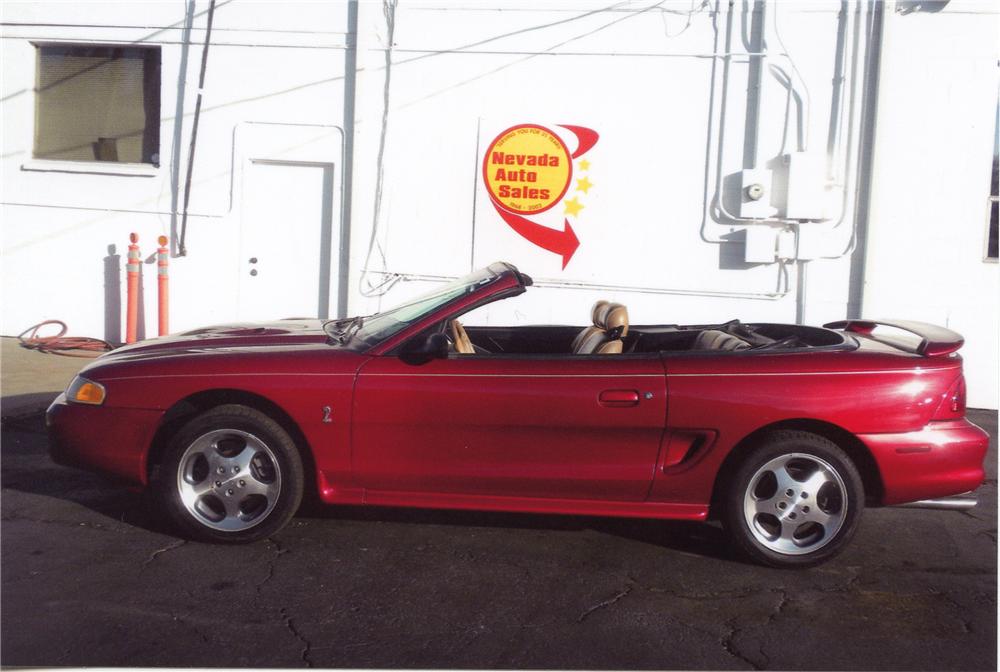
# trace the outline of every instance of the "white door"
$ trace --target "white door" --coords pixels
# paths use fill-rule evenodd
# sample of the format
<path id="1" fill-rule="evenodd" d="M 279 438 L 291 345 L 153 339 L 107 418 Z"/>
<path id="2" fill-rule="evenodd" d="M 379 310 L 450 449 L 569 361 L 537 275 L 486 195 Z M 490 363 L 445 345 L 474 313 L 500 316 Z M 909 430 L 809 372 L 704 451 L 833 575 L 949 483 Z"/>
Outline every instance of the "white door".
<path id="1" fill-rule="evenodd" d="M 326 318 L 337 315 L 340 233 L 339 203 L 335 203 L 334 164 L 261 160 L 250 160 L 246 166 L 243 184 L 240 253 L 240 273 L 238 307 L 240 320 L 251 321 L 299 317 Z"/>

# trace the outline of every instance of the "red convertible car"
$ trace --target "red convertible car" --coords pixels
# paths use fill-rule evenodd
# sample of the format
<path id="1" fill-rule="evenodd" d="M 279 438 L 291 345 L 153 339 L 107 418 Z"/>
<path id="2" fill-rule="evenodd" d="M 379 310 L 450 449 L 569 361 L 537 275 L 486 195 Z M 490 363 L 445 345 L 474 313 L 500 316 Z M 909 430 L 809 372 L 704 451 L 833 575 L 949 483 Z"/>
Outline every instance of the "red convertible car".
<path id="1" fill-rule="evenodd" d="M 923 323 L 849 320 L 817 327 L 772 324 L 630 325 L 625 305 L 598 301 L 586 326 L 463 327 L 457 318 L 478 307 L 525 292 L 532 280 L 509 264 L 497 263 L 390 311 L 341 321 L 288 320 L 267 324 L 211 327 L 121 348 L 89 364 L 47 411 L 51 453 L 56 462 L 94 469 L 149 488 L 183 535 L 211 541 L 244 542 L 268 537 L 290 521 L 307 486 L 328 503 L 454 508 L 698 520 L 718 515 L 739 549 L 753 560 L 774 566 L 809 566 L 830 558 L 848 543 L 866 505 L 888 505 L 964 493 L 981 484 L 988 435 L 965 419 L 965 387 L 959 350 L 963 338 L 951 331 Z"/>

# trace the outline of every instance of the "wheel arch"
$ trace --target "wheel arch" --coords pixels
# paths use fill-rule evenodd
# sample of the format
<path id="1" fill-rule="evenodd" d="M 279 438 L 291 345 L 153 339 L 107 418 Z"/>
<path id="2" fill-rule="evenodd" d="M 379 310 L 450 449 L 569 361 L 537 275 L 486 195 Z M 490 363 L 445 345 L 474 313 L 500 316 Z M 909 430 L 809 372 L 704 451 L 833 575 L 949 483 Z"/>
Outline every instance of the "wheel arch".
<path id="1" fill-rule="evenodd" d="M 760 427 L 742 439 L 730 450 L 717 473 L 712 491 L 711 506 L 714 511 L 721 502 L 731 478 L 742 460 L 772 432 L 779 430 L 794 430 L 808 432 L 828 439 L 844 451 L 856 466 L 861 477 L 865 492 L 866 505 L 877 505 L 881 503 L 884 493 L 884 486 L 879 468 L 870 450 L 858 437 L 847 430 L 835 424 L 820 420 L 805 418 L 798 418 L 779 421 Z"/>
<path id="2" fill-rule="evenodd" d="M 184 424 L 197 415 L 212 408 L 227 404 L 240 404 L 257 410 L 269 416 L 275 421 L 289 434 L 298 450 L 305 473 L 305 485 L 308 491 L 315 489 L 316 477 L 316 469 L 311 446 L 295 420 L 277 403 L 261 395 L 237 389 L 220 388 L 200 391 L 178 400 L 165 413 L 154 435 L 147 452 L 144 475 L 148 483 L 163 460 L 169 440 Z"/>

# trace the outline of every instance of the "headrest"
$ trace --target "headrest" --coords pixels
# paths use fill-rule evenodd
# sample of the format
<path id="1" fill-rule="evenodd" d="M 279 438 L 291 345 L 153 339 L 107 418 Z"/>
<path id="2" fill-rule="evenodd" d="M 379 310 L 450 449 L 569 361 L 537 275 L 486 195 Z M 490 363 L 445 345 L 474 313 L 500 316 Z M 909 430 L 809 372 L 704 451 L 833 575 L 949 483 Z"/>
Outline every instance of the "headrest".
<path id="1" fill-rule="evenodd" d="M 592 317 L 592 323 L 596 326 L 603 328 L 602 323 L 603 318 L 602 317 L 604 308 L 611 304 L 606 300 L 598 300 L 593 306 L 591 315 Z"/>
<path id="2" fill-rule="evenodd" d="M 625 306 L 621 304 L 603 301 L 595 304 L 594 313 L 594 325 L 608 332 L 612 339 L 620 338 L 626 335 L 628 330 L 628 319 L 627 310 Z"/>
<path id="3" fill-rule="evenodd" d="M 613 338 L 621 338 L 627 335 L 629 326 L 627 309 L 623 304 L 613 303 L 607 309 L 607 313 L 605 317 L 605 328 Z"/>

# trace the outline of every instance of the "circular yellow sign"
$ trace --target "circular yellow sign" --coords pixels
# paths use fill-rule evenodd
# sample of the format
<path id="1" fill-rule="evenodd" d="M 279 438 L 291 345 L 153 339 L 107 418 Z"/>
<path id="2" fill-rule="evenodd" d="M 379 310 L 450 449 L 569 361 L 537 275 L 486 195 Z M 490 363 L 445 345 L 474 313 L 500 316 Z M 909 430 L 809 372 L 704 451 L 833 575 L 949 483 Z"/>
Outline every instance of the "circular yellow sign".
<path id="1" fill-rule="evenodd" d="M 487 148 L 483 165 L 483 177 L 485 185 L 492 199 L 506 210 L 521 214 L 535 214 L 549 209 L 562 199 L 570 185 L 572 174 L 572 166 L 570 154 L 565 144 L 555 133 L 539 125 L 525 124 L 512 127 L 499 134 Z"/>

